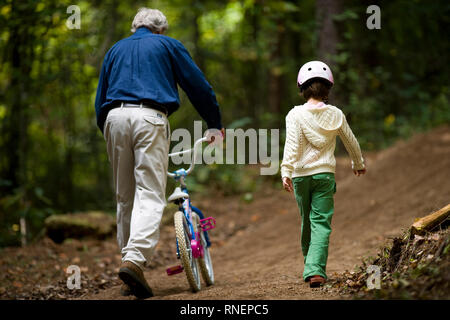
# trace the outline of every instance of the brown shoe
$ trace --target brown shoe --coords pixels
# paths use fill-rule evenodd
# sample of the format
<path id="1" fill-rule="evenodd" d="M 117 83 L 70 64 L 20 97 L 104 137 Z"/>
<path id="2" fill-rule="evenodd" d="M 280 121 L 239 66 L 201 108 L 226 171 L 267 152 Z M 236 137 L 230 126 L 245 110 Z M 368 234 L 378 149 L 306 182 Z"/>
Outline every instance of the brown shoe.
<path id="1" fill-rule="evenodd" d="M 315 275 L 311 277 L 310 276 L 309 282 L 310 280 L 310 288 L 315 288 L 319 287 L 324 284 L 325 280 L 324 277 L 323 277 L 319 275 Z"/>
<path id="2" fill-rule="evenodd" d="M 123 296 L 130 296 L 132 294 L 131 289 L 126 283 L 123 283 L 120 289 L 120 294 Z"/>
<path id="3" fill-rule="evenodd" d="M 119 271 L 119 278 L 126 284 L 130 287 L 130 292 L 138 298 L 143 299 L 148 298 L 153 296 L 153 293 L 145 278 L 141 269 L 135 264 L 129 261 L 125 261 L 122 265 Z"/>

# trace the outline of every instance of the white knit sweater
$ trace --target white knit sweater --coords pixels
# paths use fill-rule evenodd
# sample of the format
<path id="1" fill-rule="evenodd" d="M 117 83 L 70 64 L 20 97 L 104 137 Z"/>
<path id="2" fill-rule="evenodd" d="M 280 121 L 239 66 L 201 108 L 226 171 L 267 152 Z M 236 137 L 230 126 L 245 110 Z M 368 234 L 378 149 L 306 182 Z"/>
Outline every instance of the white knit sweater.
<path id="1" fill-rule="evenodd" d="M 336 136 L 339 135 L 352 161 L 352 170 L 360 170 L 365 168 L 364 161 L 359 144 L 347 122 L 345 116 L 341 110 L 334 106 L 321 103 L 316 105 L 308 103 L 292 108 L 286 117 L 286 139 L 283 160 L 281 166 L 281 176 L 292 178 L 302 176 L 306 176 L 326 172 L 335 173 L 335 167 L 336 163 L 334 155 L 336 143 Z"/>

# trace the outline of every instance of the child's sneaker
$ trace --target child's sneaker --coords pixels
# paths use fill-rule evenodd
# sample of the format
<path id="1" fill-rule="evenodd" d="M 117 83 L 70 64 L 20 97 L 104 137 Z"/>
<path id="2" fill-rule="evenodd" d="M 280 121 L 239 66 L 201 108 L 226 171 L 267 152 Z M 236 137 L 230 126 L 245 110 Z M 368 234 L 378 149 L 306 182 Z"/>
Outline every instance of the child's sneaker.
<path id="1" fill-rule="evenodd" d="M 325 281 L 324 277 L 323 277 L 319 275 L 313 275 L 309 280 L 310 284 L 310 288 L 317 288 L 324 284 Z"/>

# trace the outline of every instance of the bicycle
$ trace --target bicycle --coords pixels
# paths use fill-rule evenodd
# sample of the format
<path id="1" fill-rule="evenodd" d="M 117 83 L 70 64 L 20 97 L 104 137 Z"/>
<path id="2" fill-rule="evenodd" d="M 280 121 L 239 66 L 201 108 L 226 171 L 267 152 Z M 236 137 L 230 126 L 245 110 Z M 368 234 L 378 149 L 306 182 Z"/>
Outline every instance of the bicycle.
<path id="1" fill-rule="evenodd" d="M 179 210 L 174 214 L 174 220 L 177 248 L 177 259 L 181 259 L 181 264 L 165 270 L 169 276 L 185 271 L 188 282 L 193 292 L 198 292 L 201 288 L 201 284 L 199 270 L 207 286 L 214 284 L 214 274 L 211 256 L 209 250 L 211 243 L 207 231 L 215 228 L 216 222 L 213 217 L 204 218 L 203 213 L 197 208 L 192 206 L 186 184 L 185 179 L 194 169 L 198 146 L 209 139 L 205 137 L 196 141 L 193 148 L 188 150 L 169 154 L 169 157 L 193 152 L 192 162 L 187 170 L 183 169 L 179 169 L 172 173 L 168 172 L 167 175 L 180 183 L 180 186 L 175 188 L 174 192 L 168 197 L 168 201 L 174 203 L 179 206 Z"/>

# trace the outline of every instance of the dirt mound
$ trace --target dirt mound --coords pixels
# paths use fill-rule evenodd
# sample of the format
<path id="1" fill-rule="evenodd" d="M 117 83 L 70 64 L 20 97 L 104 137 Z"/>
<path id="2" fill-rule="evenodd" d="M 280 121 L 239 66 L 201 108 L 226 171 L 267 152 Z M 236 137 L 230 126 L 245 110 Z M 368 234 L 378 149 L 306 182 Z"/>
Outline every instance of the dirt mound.
<path id="1" fill-rule="evenodd" d="M 411 238 L 408 233 L 398 238 L 393 238 L 392 245 L 382 248 L 376 258 L 364 261 L 357 272 L 348 272 L 343 274 L 330 283 L 331 286 L 339 288 L 339 292 L 360 299 L 450 299 L 450 229 L 447 229 L 427 234 L 423 236 L 416 235 Z M 367 271 L 370 265 L 380 266 L 380 281 L 377 288 L 367 289 L 367 281 L 370 276 Z"/>
<path id="2" fill-rule="evenodd" d="M 427 133 L 419 134 L 407 141 L 401 141 L 392 147 L 368 157 L 368 173 L 360 179 L 349 177 L 339 179 L 336 197 L 336 213 L 334 219 L 334 240 L 338 251 L 342 256 L 346 256 L 348 246 L 358 254 L 367 253 L 385 238 L 392 238 L 409 228 L 415 218 L 422 217 L 448 204 L 450 192 L 450 183 L 448 177 L 450 173 L 450 129 L 447 125 Z M 338 167 L 339 175 L 349 169 Z M 344 159 L 340 159 L 340 166 Z"/>
<path id="3" fill-rule="evenodd" d="M 190 292 L 184 272 L 170 277 L 165 274 L 166 267 L 180 264 L 175 255 L 176 248 L 173 225 L 163 225 L 160 238 L 151 269 L 144 273 L 156 296 L 150 299 L 334 299 L 347 298 L 336 288 L 311 289 L 302 281 L 303 261 L 300 246 L 300 218 L 294 196 L 281 189 L 281 182 L 277 189 L 265 184 L 255 193 L 253 202 L 244 202 L 240 196 L 227 197 L 217 196 L 207 199 L 198 199 L 193 194 L 193 203 L 207 214 L 217 219 L 217 228 L 211 231 L 212 248 L 211 253 L 213 259 L 216 282 L 213 286 L 205 287 L 197 293 Z M 424 216 L 446 205 L 450 194 L 450 128 L 446 126 L 418 135 L 407 141 L 403 141 L 384 151 L 367 155 L 368 172 L 365 176 L 355 177 L 351 172 L 350 161 L 347 157 L 337 159 L 337 192 L 335 196 L 335 214 L 333 218 L 327 271 L 331 282 L 347 270 L 352 270 L 364 257 L 375 256 L 381 247 L 410 227 L 415 218 Z M 130 297 L 124 298 L 119 295 L 119 286 L 112 281 L 115 286 L 96 292 L 90 289 L 82 294 L 67 296 L 85 299 L 134 299 Z M 108 249 L 90 250 L 90 257 L 77 262 L 81 267 L 106 254 L 116 258 L 119 253 L 114 238 L 102 243 L 108 243 Z M 65 251 L 64 244 L 59 246 L 59 250 Z"/>

